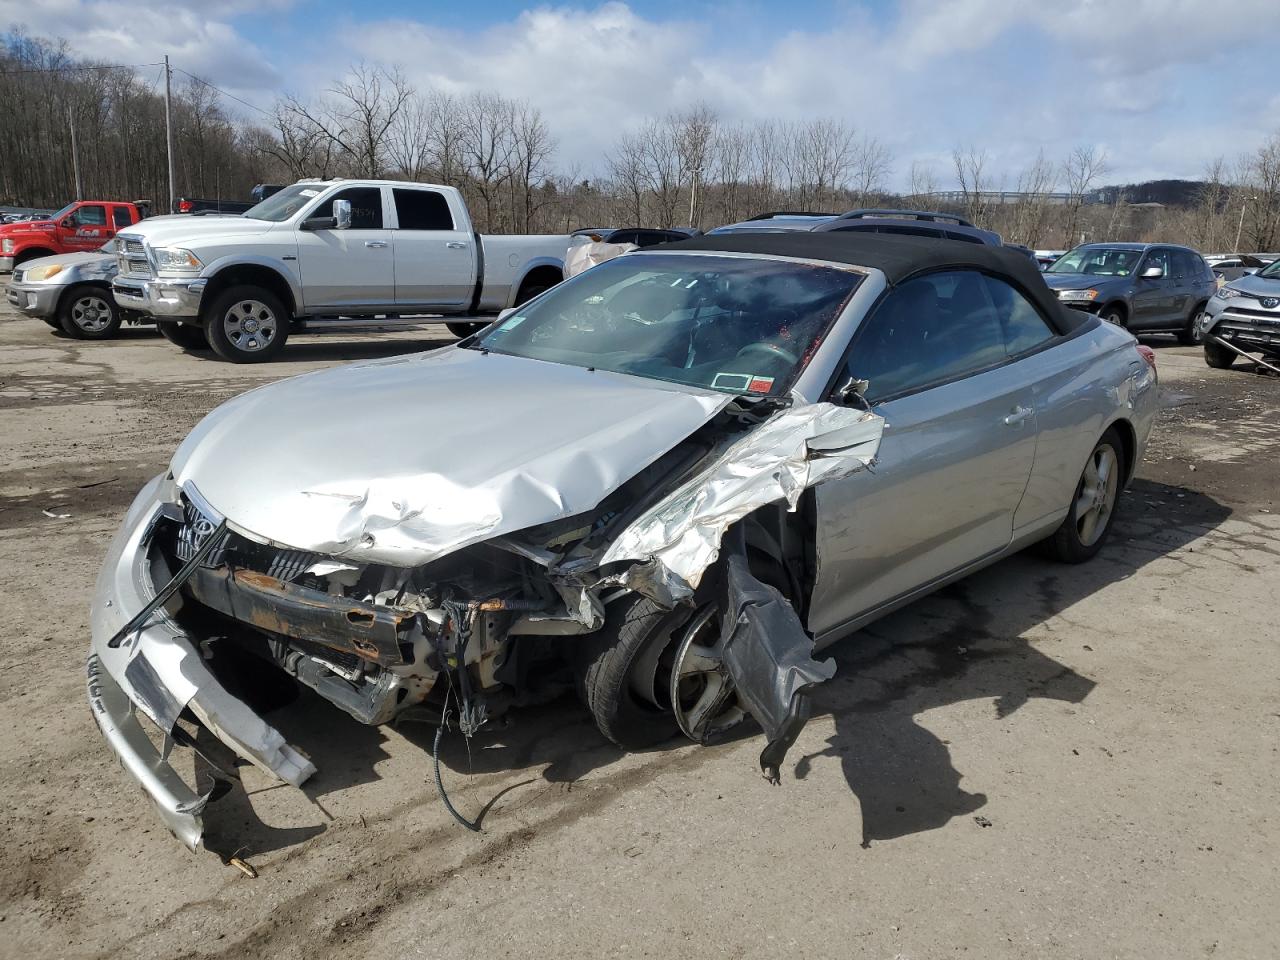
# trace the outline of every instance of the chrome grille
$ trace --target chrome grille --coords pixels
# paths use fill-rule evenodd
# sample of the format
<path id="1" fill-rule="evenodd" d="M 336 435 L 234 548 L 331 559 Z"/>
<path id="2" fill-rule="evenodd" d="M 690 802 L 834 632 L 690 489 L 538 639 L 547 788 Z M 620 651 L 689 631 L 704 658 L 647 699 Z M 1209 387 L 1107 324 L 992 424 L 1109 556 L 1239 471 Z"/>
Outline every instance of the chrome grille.
<path id="1" fill-rule="evenodd" d="M 153 277 L 150 263 L 143 243 L 140 239 L 126 236 L 118 236 L 116 244 L 117 261 L 118 271 L 122 276 L 143 279 L 149 279 Z"/>
<path id="2" fill-rule="evenodd" d="M 318 555 L 302 551 L 283 549 L 279 549 L 273 555 L 266 571 L 268 575 L 284 582 L 290 582 L 298 577 L 318 559 Z"/>
<path id="3" fill-rule="evenodd" d="M 232 535 L 225 544 L 215 549 L 206 559 L 202 565 L 212 568 L 226 563 L 228 546 L 235 547 L 237 543 L 249 549 L 248 556 L 243 556 L 245 549 L 236 549 L 236 563 L 255 569 L 283 582 L 293 582 L 320 558 L 319 554 L 300 550 L 260 548 Z M 179 530 L 175 545 L 175 553 L 178 560 L 185 563 L 196 553 L 218 524 L 205 515 L 184 496 L 183 501 L 184 521 Z"/>

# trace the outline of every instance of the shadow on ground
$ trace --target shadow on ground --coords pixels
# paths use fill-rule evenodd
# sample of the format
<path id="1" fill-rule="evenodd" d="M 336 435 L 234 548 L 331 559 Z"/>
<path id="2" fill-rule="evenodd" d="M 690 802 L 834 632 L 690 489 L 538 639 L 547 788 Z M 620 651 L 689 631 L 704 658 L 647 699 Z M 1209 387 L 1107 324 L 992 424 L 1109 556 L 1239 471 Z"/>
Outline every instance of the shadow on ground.
<path id="1" fill-rule="evenodd" d="M 936 828 L 985 806 L 986 795 L 965 791 L 947 745 L 916 720 L 931 708 L 973 700 L 990 700 L 992 733 L 1032 698 L 1080 704 L 1105 677 L 1089 679 L 1052 658 L 1053 637 L 1030 643 L 1024 635 L 1097 591 L 1210 532 L 1230 515 L 1230 509 L 1195 491 L 1140 479 L 1125 494 L 1110 541 L 1093 561 L 1077 566 L 1057 564 L 1025 551 L 912 604 L 837 643 L 826 652 L 838 661 L 837 676 L 814 693 L 814 717 L 831 716 L 835 729 L 825 749 L 808 755 L 793 752 L 784 768 L 803 781 L 818 757 L 837 757 L 862 816 L 849 818 L 863 845 Z M 602 737 L 575 698 L 565 697 L 552 703 L 517 710 L 476 737 L 468 750 L 457 733 L 447 736 L 440 756 L 449 776 L 520 772 L 554 782 L 571 782 L 614 762 L 622 752 Z M 320 772 L 305 789 L 313 799 L 377 778 L 374 765 L 386 756 L 382 732 L 361 725 L 305 691 L 293 707 L 275 712 L 270 721 L 313 758 Z M 287 846 L 321 831 L 323 826 L 290 831 L 267 827 L 254 816 L 250 799 L 237 787 L 205 814 L 210 833 L 254 854 Z M 423 749 L 423 791 L 434 792 L 430 774 L 433 726 L 403 725 L 399 730 Z M 1061 620 L 1060 642 L 1079 650 L 1097 639 Z M 753 726 L 740 730 L 736 739 L 759 736 Z M 493 792 L 512 788 L 506 783 L 493 786 Z M 658 750 L 686 743 L 676 740 Z"/>

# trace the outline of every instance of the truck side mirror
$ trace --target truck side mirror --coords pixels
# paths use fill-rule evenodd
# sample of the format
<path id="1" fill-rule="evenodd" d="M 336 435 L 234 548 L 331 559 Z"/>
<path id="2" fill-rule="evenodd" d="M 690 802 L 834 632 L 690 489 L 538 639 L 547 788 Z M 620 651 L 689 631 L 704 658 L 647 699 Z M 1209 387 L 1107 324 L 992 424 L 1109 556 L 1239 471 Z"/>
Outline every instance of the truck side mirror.
<path id="1" fill-rule="evenodd" d="M 74 213 L 71 213 L 64 217 L 60 224 L 63 228 L 70 229 L 76 227 L 78 222 Z"/>
<path id="2" fill-rule="evenodd" d="M 836 402 L 843 406 L 849 406 L 869 408 L 869 404 L 864 396 L 870 385 L 869 380 L 851 377 L 836 390 L 834 398 Z"/>
<path id="3" fill-rule="evenodd" d="M 350 229 L 352 222 L 352 208 L 350 200 L 337 199 L 333 201 L 333 211 L 336 229 L 343 230 Z"/>

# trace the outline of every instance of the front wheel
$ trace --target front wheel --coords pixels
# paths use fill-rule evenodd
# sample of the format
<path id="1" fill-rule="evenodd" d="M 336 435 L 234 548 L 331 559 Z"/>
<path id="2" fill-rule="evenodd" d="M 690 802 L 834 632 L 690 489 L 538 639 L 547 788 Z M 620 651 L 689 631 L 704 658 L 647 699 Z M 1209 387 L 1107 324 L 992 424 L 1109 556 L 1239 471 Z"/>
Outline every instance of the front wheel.
<path id="1" fill-rule="evenodd" d="M 111 294 L 99 287 L 88 285 L 74 287 L 65 294 L 59 308 L 59 323 L 64 332 L 75 339 L 92 340 L 105 340 L 115 336 L 121 325 L 121 318 Z"/>
<path id="2" fill-rule="evenodd" d="M 1127 329 L 1127 326 L 1124 312 L 1119 307 L 1109 307 L 1100 312 L 1100 319 L 1108 323 Z"/>
<path id="3" fill-rule="evenodd" d="M 1217 369 L 1229 369 L 1234 363 L 1238 355 L 1232 350 L 1213 339 L 1207 339 L 1204 343 L 1204 350 L 1205 362 L 1209 367 Z"/>
<path id="4" fill-rule="evenodd" d="M 227 289 L 215 298 L 203 315 L 205 333 L 214 352 L 223 359 L 238 363 L 253 363 L 271 361 L 283 350 L 289 333 L 291 319 L 278 297 L 263 288 L 251 286 L 235 286 Z"/>
<path id="5" fill-rule="evenodd" d="M 1063 563 L 1080 563 L 1094 557 L 1110 533 L 1122 484 L 1123 459 L 1121 439 L 1115 428 L 1111 428 L 1101 438 L 1090 455 L 1079 480 L 1067 515 L 1058 529 L 1045 543 L 1051 556 Z"/>
<path id="6" fill-rule="evenodd" d="M 157 320 L 157 326 L 161 334 L 165 339 L 186 351 L 201 351 L 209 349 L 209 343 L 202 328 L 193 324 L 184 324 L 170 320 Z"/>

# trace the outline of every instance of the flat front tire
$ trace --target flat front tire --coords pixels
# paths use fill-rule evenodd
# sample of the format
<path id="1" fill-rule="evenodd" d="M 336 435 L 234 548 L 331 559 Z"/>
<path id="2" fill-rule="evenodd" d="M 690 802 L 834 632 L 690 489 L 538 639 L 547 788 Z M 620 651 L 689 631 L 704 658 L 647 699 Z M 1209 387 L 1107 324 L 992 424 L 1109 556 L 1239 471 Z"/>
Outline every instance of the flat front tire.
<path id="1" fill-rule="evenodd" d="M 1110 534 L 1123 485 L 1124 460 L 1123 447 L 1118 431 L 1114 427 L 1107 430 L 1095 446 L 1083 469 L 1067 514 L 1059 528 L 1045 543 L 1050 556 L 1062 562 L 1080 563 L 1092 558 L 1100 549 Z"/>
<path id="2" fill-rule="evenodd" d="M 1238 355 L 1233 351 L 1212 339 L 1206 339 L 1204 343 L 1204 350 L 1205 362 L 1209 367 L 1217 369 L 1229 369 L 1234 363 Z"/>
<path id="3" fill-rule="evenodd" d="M 204 312 L 203 322 L 205 334 L 212 349 L 222 359 L 238 363 L 253 363 L 271 361 L 283 350 L 290 331 L 291 318 L 279 298 L 266 289 L 252 286 L 238 286 L 229 288 L 216 296 Z"/>
<path id="4" fill-rule="evenodd" d="M 59 323 L 64 332 L 75 339 L 90 340 L 103 340 L 113 338 L 121 327 L 121 317 L 113 298 L 109 292 L 100 287 L 89 285 L 71 287 L 63 297 L 59 307 Z"/>

